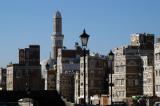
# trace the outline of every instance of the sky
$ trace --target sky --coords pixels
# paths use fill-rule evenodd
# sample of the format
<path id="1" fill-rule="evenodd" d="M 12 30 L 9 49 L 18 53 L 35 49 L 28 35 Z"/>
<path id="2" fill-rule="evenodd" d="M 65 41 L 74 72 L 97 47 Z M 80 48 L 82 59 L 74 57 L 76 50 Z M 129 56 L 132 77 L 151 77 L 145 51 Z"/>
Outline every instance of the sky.
<path id="1" fill-rule="evenodd" d="M 64 36 L 64 45 L 69 49 L 73 49 L 75 42 L 79 42 L 81 44 L 79 36 L 80 36 L 85 28 L 86 31 L 90 36 L 88 44 L 88 48 L 92 52 L 98 53 L 104 55 L 108 54 L 111 49 L 124 45 L 130 44 L 130 38 L 131 34 L 136 33 L 152 33 L 156 36 L 160 36 L 160 0 L 1 0 L 0 3 L 0 67 L 4 67 L 11 62 L 14 63 L 18 63 L 18 48 L 27 48 L 31 44 L 36 44 L 40 45 L 41 51 L 41 60 L 48 58 L 50 53 L 52 49 L 51 46 L 52 42 L 51 39 L 51 35 L 53 31 L 53 17 L 58 9 L 61 13 L 62 17 L 62 28 Z"/>

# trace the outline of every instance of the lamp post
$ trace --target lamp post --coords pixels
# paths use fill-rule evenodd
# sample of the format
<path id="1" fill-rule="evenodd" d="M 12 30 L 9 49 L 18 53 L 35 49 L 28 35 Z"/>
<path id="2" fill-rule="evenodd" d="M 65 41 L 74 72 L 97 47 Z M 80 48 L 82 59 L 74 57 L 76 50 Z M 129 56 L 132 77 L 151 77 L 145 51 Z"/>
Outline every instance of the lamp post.
<path id="1" fill-rule="evenodd" d="M 86 55 L 86 49 L 89 37 L 89 35 L 85 32 L 85 28 L 82 35 L 80 35 L 80 36 L 83 49 L 84 65 L 84 106 L 86 106 L 86 65 L 85 61 Z"/>
<path id="2" fill-rule="evenodd" d="M 47 62 L 46 67 L 47 72 L 48 71 L 50 66 L 49 65 Z"/>
<path id="3" fill-rule="evenodd" d="M 112 85 L 113 87 L 112 78 L 113 70 L 112 66 L 113 68 L 113 63 L 114 55 L 112 51 L 110 51 L 110 53 L 108 55 L 108 67 L 111 75 L 110 80 L 110 84 L 109 84 L 111 88 L 110 90 L 111 94 L 110 92 L 111 96 L 110 95 L 111 98 L 111 106 L 113 105 L 112 94 Z"/>

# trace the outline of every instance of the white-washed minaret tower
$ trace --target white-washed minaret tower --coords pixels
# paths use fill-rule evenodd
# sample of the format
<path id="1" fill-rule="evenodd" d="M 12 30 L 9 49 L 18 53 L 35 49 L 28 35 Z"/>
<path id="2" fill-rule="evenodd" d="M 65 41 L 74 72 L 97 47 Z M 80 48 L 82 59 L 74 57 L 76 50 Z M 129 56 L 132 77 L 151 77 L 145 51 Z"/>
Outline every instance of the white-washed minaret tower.
<path id="1" fill-rule="evenodd" d="M 58 50 L 59 48 L 63 48 L 63 41 L 64 35 L 62 33 L 62 19 L 61 14 L 58 10 L 55 15 L 53 21 L 54 19 L 53 26 L 53 33 L 51 37 L 51 38 L 53 42 L 52 47 L 53 53 L 52 58 L 57 59 Z"/>

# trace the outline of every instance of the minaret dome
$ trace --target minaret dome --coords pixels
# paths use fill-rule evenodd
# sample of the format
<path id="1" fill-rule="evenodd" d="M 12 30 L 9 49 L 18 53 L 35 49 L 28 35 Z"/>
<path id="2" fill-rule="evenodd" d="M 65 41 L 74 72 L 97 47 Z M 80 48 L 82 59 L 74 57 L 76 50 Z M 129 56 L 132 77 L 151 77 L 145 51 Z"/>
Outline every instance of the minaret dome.
<path id="1" fill-rule="evenodd" d="M 54 17 L 55 18 L 62 18 L 61 15 L 62 14 L 58 11 L 57 11 Z"/>

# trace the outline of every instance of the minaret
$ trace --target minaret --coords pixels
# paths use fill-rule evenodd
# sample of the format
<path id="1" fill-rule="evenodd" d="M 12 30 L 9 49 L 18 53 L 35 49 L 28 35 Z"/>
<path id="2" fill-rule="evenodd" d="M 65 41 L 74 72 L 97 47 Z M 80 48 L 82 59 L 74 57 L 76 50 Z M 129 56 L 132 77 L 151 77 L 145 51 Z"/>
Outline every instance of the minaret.
<path id="1" fill-rule="evenodd" d="M 54 23 L 53 28 L 53 33 L 51 37 L 51 38 L 53 42 L 52 46 L 53 52 L 52 58 L 57 59 L 58 50 L 59 48 L 63 48 L 63 41 L 64 35 L 62 33 L 62 20 L 61 13 L 58 11 L 57 11 L 53 19 L 54 21 L 53 25 Z"/>

